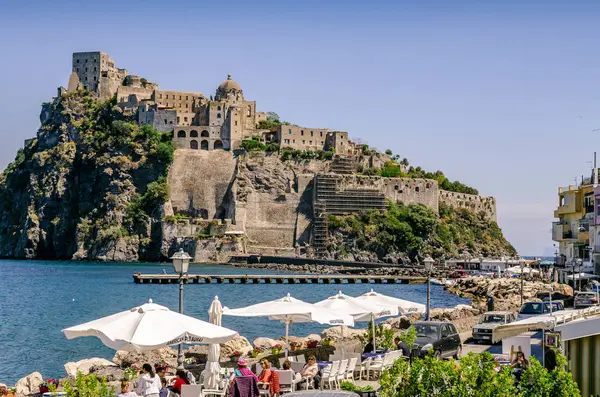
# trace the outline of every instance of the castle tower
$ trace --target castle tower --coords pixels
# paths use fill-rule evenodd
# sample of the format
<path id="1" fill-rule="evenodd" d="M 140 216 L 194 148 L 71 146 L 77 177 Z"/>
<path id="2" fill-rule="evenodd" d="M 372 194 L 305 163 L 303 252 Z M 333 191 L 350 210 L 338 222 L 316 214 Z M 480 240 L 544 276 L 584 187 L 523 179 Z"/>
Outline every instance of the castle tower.
<path id="1" fill-rule="evenodd" d="M 227 80 L 223 81 L 219 86 L 216 91 L 215 96 L 215 101 L 224 101 L 231 102 L 244 101 L 243 92 L 240 86 L 236 81 L 231 78 L 231 74 L 228 74 Z"/>

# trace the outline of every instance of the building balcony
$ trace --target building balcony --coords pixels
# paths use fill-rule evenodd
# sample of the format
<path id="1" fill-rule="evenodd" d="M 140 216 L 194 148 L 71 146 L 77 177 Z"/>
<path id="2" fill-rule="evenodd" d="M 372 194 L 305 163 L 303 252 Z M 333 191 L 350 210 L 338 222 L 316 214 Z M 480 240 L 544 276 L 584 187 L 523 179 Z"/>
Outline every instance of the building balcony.
<path id="1" fill-rule="evenodd" d="M 552 229 L 552 237 L 553 241 L 563 241 L 568 240 L 577 239 L 577 233 L 573 233 L 572 229 L 570 224 L 558 222 L 553 222 Z M 589 240 L 589 234 L 588 237 Z"/>

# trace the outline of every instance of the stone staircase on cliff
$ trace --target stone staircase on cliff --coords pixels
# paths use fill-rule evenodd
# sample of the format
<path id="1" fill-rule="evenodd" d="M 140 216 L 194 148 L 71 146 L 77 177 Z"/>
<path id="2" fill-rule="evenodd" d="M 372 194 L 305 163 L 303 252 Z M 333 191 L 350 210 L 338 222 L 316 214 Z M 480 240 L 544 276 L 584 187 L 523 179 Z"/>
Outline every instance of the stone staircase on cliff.
<path id="1" fill-rule="evenodd" d="M 356 167 L 355 162 L 353 157 L 344 157 L 337 155 L 333 158 L 333 160 L 331 168 L 331 172 L 339 174 L 351 174 L 356 172 Z"/>
<path id="2" fill-rule="evenodd" d="M 325 252 L 327 247 L 328 229 L 328 223 L 326 207 L 324 203 L 317 200 L 313 206 L 314 213 L 313 222 L 312 244 L 317 257 L 322 257 Z"/>

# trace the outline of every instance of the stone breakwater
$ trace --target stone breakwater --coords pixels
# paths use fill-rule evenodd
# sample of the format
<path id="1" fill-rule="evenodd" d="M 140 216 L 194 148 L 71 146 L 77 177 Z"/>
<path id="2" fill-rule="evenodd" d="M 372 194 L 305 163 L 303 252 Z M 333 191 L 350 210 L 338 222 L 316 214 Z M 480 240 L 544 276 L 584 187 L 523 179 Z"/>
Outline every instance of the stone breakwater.
<path id="1" fill-rule="evenodd" d="M 358 264 L 354 266 L 310 265 L 280 264 L 258 263 L 260 264 L 240 264 L 232 263 L 234 267 L 260 269 L 278 271 L 294 272 L 306 274 L 348 274 L 381 275 L 414 276 L 426 276 L 426 271 L 418 267 L 389 267 L 384 264 L 380 267 L 374 268 L 366 268 L 362 267 Z M 437 270 L 432 273 L 432 278 L 445 278 L 453 269 L 447 270 Z"/>

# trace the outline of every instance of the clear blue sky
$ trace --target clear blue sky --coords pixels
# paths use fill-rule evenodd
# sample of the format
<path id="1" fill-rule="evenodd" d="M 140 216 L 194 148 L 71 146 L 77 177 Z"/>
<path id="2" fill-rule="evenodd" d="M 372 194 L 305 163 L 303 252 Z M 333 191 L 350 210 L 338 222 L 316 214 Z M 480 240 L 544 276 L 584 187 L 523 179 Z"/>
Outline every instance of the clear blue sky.
<path id="1" fill-rule="evenodd" d="M 598 47 L 600 36 L 600 2 L 500 1 L 343 1 L 234 1 L 215 2 L 183 1 L 6 1 L 0 2 L 0 53 L 4 54 L 0 63 L 0 130 L 4 141 L 0 148 L 0 166 L 12 161 L 24 138 L 33 137 L 39 124 L 40 104 L 54 96 L 58 85 L 66 86 L 71 66 L 71 52 L 101 50 L 109 53 L 120 67 L 159 83 L 161 88 L 197 91 L 210 95 L 229 72 L 241 85 L 247 98 L 256 100 L 260 111 L 277 111 L 283 119 L 300 125 L 340 129 L 380 149 L 390 149 L 429 171 L 440 169 L 448 175 L 497 198 L 498 220 L 507 237 L 523 255 L 553 253 L 550 232 L 558 186 L 571 184 L 574 177 L 590 173 L 590 162 L 600 133 L 591 131 L 600 127 L 600 57 Z"/>

